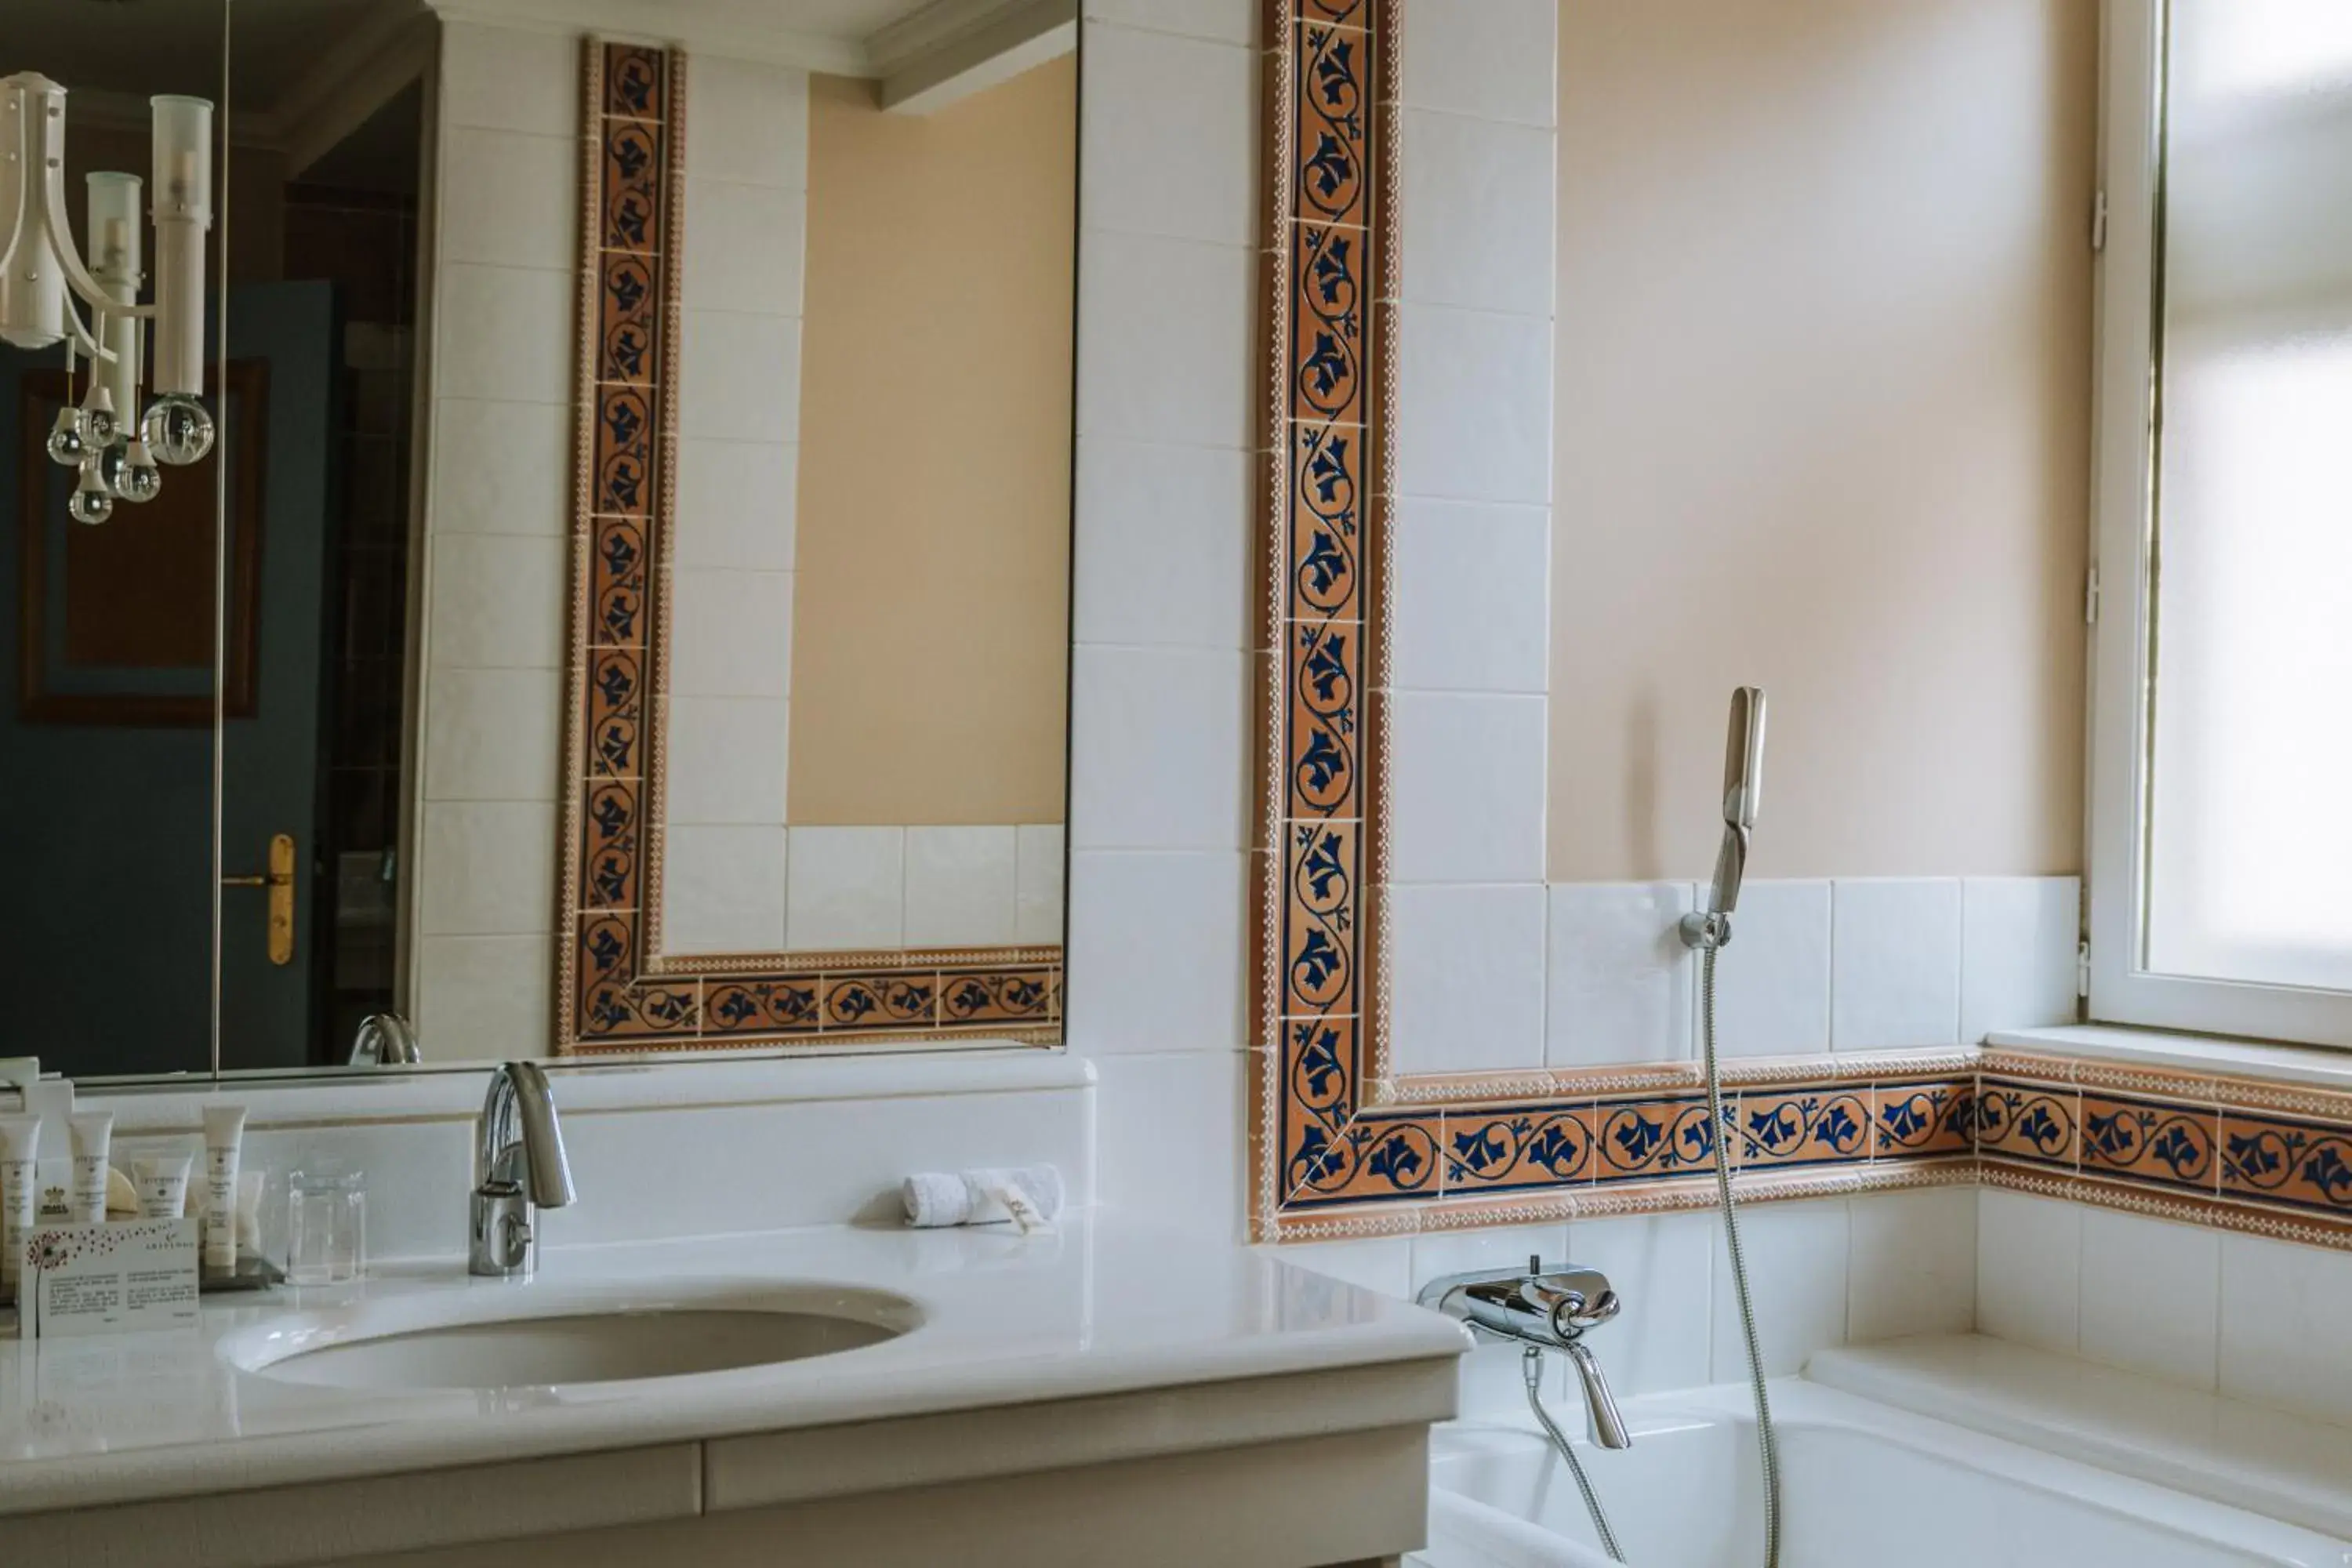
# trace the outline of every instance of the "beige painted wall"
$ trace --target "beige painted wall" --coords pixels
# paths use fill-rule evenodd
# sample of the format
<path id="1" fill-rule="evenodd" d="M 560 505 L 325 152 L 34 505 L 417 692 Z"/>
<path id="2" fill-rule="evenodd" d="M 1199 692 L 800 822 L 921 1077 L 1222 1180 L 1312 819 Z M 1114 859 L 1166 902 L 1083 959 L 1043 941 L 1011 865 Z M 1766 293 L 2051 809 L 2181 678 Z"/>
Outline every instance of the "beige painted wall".
<path id="1" fill-rule="evenodd" d="M 1751 870 L 1760 876 L 2055 873 L 2079 868 L 2092 269 L 2086 241 L 2097 83 L 2095 0 L 1561 0 L 1558 397 L 1549 861 L 1552 879 L 1704 876 L 1717 845 L 1724 708 L 1735 683 L 1765 684 L 1771 704 L 1764 805 Z"/>
<path id="2" fill-rule="evenodd" d="M 1056 823 L 1064 817 L 1076 152 L 1076 60 L 1066 56 L 929 118 L 884 114 L 873 106 L 871 83 L 812 79 L 807 260 L 787 817 L 790 826 Z"/>

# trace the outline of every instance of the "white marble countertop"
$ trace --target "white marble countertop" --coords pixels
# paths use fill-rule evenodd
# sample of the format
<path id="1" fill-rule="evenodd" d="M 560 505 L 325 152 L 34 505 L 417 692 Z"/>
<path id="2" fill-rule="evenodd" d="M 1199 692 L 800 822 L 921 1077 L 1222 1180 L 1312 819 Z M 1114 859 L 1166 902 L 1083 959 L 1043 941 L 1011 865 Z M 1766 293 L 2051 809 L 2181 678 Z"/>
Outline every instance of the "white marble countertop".
<path id="1" fill-rule="evenodd" d="M 1453 1357 L 1467 1347 L 1460 1328 L 1429 1311 L 1285 1265 L 1243 1247 L 1181 1239 L 1079 1214 L 1054 1233 L 1025 1237 L 993 1229 L 919 1232 L 844 1227 L 551 1251 L 530 1282 L 472 1281 L 458 1260 L 385 1270 L 355 1286 L 207 1303 L 201 1328 L 180 1333 L 0 1342 L 0 1515 L 34 1513 L 958 1411 Z M 814 1282 L 882 1289 L 913 1300 L 923 1322 L 898 1339 L 854 1352 L 756 1368 L 637 1382 L 483 1391 L 354 1392 L 292 1384 L 234 1365 L 229 1352 L 285 1314 L 351 1310 L 531 1317 L 589 1295 L 618 1295 L 637 1306 Z"/>

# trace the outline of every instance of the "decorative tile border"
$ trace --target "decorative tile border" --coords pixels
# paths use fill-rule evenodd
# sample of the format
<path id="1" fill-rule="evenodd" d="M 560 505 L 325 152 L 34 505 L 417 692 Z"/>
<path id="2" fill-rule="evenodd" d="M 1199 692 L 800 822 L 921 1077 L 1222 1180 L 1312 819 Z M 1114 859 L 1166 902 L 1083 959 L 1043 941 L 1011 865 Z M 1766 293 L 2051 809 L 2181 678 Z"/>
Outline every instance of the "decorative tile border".
<path id="1" fill-rule="evenodd" d="M 880 1039 L 1059 1042 L 1062 999 L 1062 950 L 1052 946 L 667 958 L 658 955 L 665 752 L 664 731 L 670 542 L 678 426 L 680 269 L 685 153 L 686 58 L 681 51 L 590 38 L 583 47 L 580 327 L 566 738 L 567 791 L 561 848 L 554 1050 L 559 1054 L 847 1044 Z"/>

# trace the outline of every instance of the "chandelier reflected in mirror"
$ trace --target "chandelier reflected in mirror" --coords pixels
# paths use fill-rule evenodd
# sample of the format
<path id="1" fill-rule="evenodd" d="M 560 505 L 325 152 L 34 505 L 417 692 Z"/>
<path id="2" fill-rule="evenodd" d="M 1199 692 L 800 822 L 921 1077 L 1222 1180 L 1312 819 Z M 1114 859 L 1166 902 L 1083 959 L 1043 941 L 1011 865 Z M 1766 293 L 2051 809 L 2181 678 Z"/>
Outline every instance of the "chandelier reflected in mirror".
<path id="1" fill-rule="evenodd" d="M 78 357 L 87 363 L 86 388 L 78 405 L 69 396 L 47 443 L 51 458 L 79 470 L 68 511 L 79 523 L 106 521 L 117 500 L 142 503 L 160 493 L 161 468 L 197 462 L 213 446 L 215 423 L 203 402 L 205 237 L 213 223 L 212 102 L 170 94 L 152 98 L 152 221 L 155 233 L 156 273 L 153 299 L 142 303 L 144 231 L 139 207 L 143 184 L 138 174 L 96 171 L 87 174 L 87 261 L 76 243 L 65 198 L 66 89 L 37 72 L 0 78 L 0 341 L 32 351 L 64 343 L 69 387 Z M 150 325 L 153 328 L 152 375 L 143 378 Z"/>

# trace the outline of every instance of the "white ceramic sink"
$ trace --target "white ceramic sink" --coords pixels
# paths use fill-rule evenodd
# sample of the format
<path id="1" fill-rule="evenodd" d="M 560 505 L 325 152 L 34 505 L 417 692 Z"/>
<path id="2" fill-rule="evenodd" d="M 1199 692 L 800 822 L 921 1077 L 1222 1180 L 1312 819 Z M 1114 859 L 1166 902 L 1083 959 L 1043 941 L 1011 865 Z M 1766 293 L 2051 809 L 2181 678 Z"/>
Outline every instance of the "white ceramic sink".
<path id="1" fill-rule="evenodd" d="M 909 1300 L 886 1292 L 848 1287 L 787 1285 L 725 1288 L 632 1297 L 607 1292 L 542 1295 L 535 1291 L 469 1290 L 439 1300 L 406 1299 L 330 1312 L 292 1314 L 228 1337 L 221 1352 L 236 1365 L 272 1381 L 347 1390 L 394 1391 L 576 1386 L 732 1372 L 848 1352 L 887 1342 L 919 1326 L 921 1315 Z"/>

